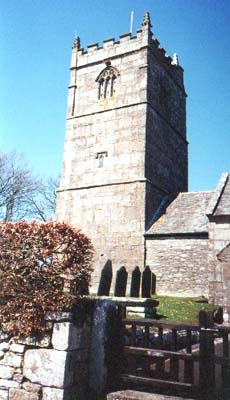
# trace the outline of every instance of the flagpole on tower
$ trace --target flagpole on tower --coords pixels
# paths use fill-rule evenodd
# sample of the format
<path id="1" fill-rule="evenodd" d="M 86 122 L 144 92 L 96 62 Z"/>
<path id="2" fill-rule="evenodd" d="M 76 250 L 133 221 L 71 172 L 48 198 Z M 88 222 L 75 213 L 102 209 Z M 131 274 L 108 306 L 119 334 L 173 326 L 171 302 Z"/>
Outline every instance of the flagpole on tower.
<path id="1" fill-rule="evenodd" d="M 130 32 L 132 35 L 133 25 L 133 21 L 134 11 L 131 11 L 131 15 L 130 28 Z"/>

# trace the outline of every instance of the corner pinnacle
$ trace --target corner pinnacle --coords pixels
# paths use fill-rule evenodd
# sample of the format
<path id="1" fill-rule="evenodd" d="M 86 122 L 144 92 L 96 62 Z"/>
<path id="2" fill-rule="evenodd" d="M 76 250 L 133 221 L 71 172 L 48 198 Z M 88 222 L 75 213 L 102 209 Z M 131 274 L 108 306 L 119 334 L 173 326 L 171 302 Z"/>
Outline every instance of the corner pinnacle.
<path id="1" fill-rule="evenodd" d="M 152 27 L 151 23 L 150 14 L 149 12 L 145 12 L 144 17 L 142 23 L 143 28 L 144 26 L 148 26 L 146 27 L 150 28 Z"/>
<path id="2" fill-rule="evenodd" d="M 179 66 L 179 59 L 177 54 L 175 52 L 173 55 L 171 64 L 177 66 Z"/>
<path id="3" fill-rule="evenodd" d="M 77 48 L 77 50 L 79 50 L 81 45 L 80 42 L 80 38 L 78 35 L 74 40 L 73 44 L 73 48 Z"/>

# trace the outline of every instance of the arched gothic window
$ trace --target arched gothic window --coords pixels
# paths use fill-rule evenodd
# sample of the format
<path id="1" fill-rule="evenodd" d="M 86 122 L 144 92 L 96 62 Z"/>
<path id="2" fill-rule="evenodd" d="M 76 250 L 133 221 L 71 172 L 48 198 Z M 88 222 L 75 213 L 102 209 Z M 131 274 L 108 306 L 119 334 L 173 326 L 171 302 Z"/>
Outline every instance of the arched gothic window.
<path id="1" fill-rule="evenodd" d="M 113 96 L 115 92 L 116 79 L 119 74 L 118 70 L 110 65 L 107 65 L 107 66 L 99 75 L 96 80 L 97 83 L 98 81 L 98 100 L 108 98 Z"/>

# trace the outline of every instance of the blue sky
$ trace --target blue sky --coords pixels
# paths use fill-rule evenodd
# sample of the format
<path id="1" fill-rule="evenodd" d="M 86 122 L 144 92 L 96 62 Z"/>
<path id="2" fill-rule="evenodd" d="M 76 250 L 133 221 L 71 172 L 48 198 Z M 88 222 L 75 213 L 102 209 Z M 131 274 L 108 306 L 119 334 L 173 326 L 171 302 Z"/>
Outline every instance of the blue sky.
<path id="1" fill-rule="evenodd" d="M 0 0 L 0 150 L 4 152 L 13 151 L 23 153 L 34 173 L 47 176 L 59 174 L 61 170 L 65 129 L 67 91 L 72 42 L 76 33 L 81 37 L 82 46 L 86 48 L 88 44 L 95 42 L 102 43 L 104 39 L 112 37 L 119 39 L 119 35 L 129 31 L 131 10 L 134 11 L 134 32 L 139 28 L 145 11 L 151 12 L 152 30 L 169 55 L 178 53 L 180 62 L 185 71 L 185 86 L 188 94 L 187 109 L 187 131 L 189 143 L 189 189 L 192 191 L 214 189 L 222 171 L 230 171 L 230 55 L 229 39 L 230 35 L 230 0 L 115 0 L 111 1 L 93 0 Z"/>

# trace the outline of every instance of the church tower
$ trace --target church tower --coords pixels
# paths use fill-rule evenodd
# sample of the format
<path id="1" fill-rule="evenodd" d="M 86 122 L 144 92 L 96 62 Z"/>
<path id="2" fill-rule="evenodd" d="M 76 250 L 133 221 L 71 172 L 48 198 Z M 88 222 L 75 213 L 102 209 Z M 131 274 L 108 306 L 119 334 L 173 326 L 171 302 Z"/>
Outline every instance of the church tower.
<path id="1" fill-rule="evenodd" d="M 93 277 L 93 286 L 97 287 L 102 267 L 108 259 L 112 261 L 114 274 L 123 264 L 129 272 L 137 265 L 143 270 L 145 262 L 145 252 L 144 233 L 164 197 L 177 192 L 187 191 L 186 95 L 183 83 L 183 70 L 179 64 L 177 56 L 169 57 L 151 32 L 151 23 L 149 13 L 145 13 L 141 28 L 134 37 L 129 33 L 120 36 L 119 42 L 112 39 L 105 39 L 101 48 L 97 43 L 89 45 L 87 51 L 81 48 L 79 38 L 75 39 L 72 50 L 71 71 L 68 99 L 66 131 L 63 166 L 61 182 L 57 194 L 57 219 L 78 227 L 91 238 L 95 249 L 95 269 Z"/>

